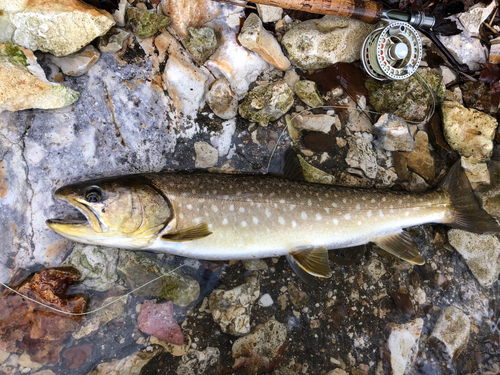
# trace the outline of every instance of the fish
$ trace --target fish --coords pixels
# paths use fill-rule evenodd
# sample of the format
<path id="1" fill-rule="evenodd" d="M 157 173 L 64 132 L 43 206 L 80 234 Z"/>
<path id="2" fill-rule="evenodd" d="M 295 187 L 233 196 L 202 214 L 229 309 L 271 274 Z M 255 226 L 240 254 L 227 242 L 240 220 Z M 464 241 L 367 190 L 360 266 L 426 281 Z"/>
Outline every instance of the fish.
<path id="1" fill-rule="evenodd" d="M 372 242 L 385 251 L 413 264 L 422 265 L 424 261 L 415 242 L 405 228 L 428 223 L 439 223 L 477 233 L 499 233 L 500 229 L 494 219 L 482 209 L 475 197 L 468 179 L 460 165 L 456 163 L 436 189 L 421 193 L 400 192 L 378 189 L 349 188 L 307 182 L 300 179 L 289 179 L 272 175 L 204 173 L 179 173 L 171 172 L 130 175 L 79 182 L 58 188 L 54 193 L 55 197 L 67 201 L 83 214 L 83 218 L 73 219 L 56 218 L 45 221 L 51 229 L 62 236 L 77 242 L 133 250 L 155 251 L 199 260 L 220 261 L 285 256 L 309 275 L 326 278 L 332 275 L 328 260 L 328 250 L 355 247 Z M 293 168 L 292 175 L 297 176 L 301 173 Z"/>

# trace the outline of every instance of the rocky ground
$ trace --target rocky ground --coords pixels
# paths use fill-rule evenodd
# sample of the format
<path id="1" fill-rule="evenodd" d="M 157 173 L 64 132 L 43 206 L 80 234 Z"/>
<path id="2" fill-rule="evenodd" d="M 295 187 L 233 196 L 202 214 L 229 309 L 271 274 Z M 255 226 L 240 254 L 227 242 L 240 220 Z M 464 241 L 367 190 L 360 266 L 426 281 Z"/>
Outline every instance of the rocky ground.
<path id="1" fill-rule="evenodd" d="M 63 315 L 6 291 L 0 299 L 0 374 L 261 374 L 496 374 L 500 372 L 500 242 L 497 235 L 479 235 L 439 225 L 425 225 L 408 229 L 427 263 L 417 267 L 394 257 L 375 246 L 329 251 L 333 276 L 308 285 L 295 274 L 284 258 L 218 263 L 77 244 L 62 238 L 46 227 L 45 220 L 69 209 L 51 196 L 56 187 L 80 180 L 114 175 L 169 170 L 206 169 L 216 172 L 282 173 L 284 152 L 291 147 L 299 154 L 307 181 L 347 186 L 420 192 L 435 186 L 454 162 L 460 160 L 484 209 L 499 220 L 500 149 L 498 128 L 500 19 L 495 1 L 482 4 L 475 1 L 409 5 L 437 16 L 434 34 L 421 34 L 424 55 L 417 77 L 383 83 L 368 78 L 359 65 L 362 42 L 375 27 L 359 21 L 331 16 L 317 19 L 306 14 L 268 7 L 249 8 L 204 0 L 193 0 L 184 5 L 175 0 L 115 1 L 57 1 L 33 4 L 22 0 L 0 1 L 0 231 L 3 239 L 0 254 L 0 279 L 31 298 L 67 312 L 97 311 L 84 317 Z M 116 299 L 166 273 L 163 277 L 121 299 Z M 407 9 L 409 3 L 392 1 L 391 5 Z"/>

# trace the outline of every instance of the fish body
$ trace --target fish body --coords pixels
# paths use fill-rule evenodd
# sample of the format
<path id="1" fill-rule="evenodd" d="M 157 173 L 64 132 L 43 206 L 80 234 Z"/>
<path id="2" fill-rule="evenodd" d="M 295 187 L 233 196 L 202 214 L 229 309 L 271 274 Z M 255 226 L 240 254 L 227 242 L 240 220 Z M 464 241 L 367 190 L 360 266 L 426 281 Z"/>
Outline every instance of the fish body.
<path id="1" fill-rule="evenodd" d="M 318 258 L 312 250 L 320 248 L 334 249 L 358 246 L 373 241 L 384 249 L 414 263 L 424 263 L 416 247 L 404 228 L 427 223 L 442 223 L 477 232 L 499 232 L 498 228 L 492 218 L 480 208 L 471 192 L 470 185 L 461 168 L 456 168 L 438 189 L 423 193 L 394 192 L 374 189 L 356 189 L 288 180 L 272 176 L 198 173 L 186 174 L 167 173 L 136 175 L 89 181 L 66 186 L 57 190 L 54 196 L 65 199 L 79 209 L 87 219 L 82 221 L 48 220 L 47 224 L 55 231 L 68 238 L 79 242 L 137 250 L 150 250 L 203 260 L 224 260 L 272 257 L 293 254 L 304 269 L 315 275 L 328 274 L 328 270 L 318 270 L 319 264 L 325 262 L 324 253 Z"/>

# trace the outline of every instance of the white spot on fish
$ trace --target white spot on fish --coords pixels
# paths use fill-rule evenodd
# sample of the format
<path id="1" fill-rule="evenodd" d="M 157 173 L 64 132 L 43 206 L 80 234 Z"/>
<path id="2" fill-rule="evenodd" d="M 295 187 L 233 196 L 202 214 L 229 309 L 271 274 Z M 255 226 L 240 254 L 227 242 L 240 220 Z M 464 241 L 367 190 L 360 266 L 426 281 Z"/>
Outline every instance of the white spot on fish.
<path id="1" fill-rule="evenodd" d="M 393 214 L 394 213 L 394 209 L 390 209 L 389 212 L 389 213 Z"/>
<path id="2" fill-rule="evenodd" d="M 284 204 L 285 202 L 284 198 L 283 200 L 282 198 L 280 201 L 281 204 Z"/>
<path id="3" fill-rule="evenodd" d="M 278 219 L 278 220 L 281 225 L 285 225 L 285 220 L 284 218 L 280 216 Z"/>
<path id="4" fill-rule="evenodd" d="M 332 207 L 336 208 L 339 206 L 335 203 L 332 203 Z"/>
<path id="5" fill-rule="evenodd" d="M 241 224 L 244 228 L 247 227 L 247 222 L 246 221 L 242 221 Z"/>
<path id="6" fill-rule="evenodd" d="M 212 205 L 212 207 L 211 207 L 214 212 L 218 212 L 218 207 L 216 205 Z"/>
<path id="7" fill-rule="evenodd" d="M 254 216 L 252 219 L 253 223 L 257 225 L 259 222 L 258 218 Z"/>
<path id="8" fill-rule="evenodd" d="M 312 202 L 311 199 L 308 199 L 308 206 L 312 206 Z"/>
<path id="9" fill-rule="evenodd" d="M 407 211 L 406 213 L 405 211 L 405 216 L 408 217 L 410 213 Z"/>
<path id="10" fill-rule="evenodd" d="M 384 214 L 382 210 L 379 210 L 379 215 L 380 217 L 384 217 Z"/>
<path id="11" fill-rule="evenodd" d="M 183 219 L 184 218 L 184 214 L 180 213 L 179 216 L 180 219 Z"/>
<path id="12" fill-rule="evenodd" d="M 376 200 L 372 198 L 370 202 L 373 203 L 377 202 L 376 201 Z"/>
<path id="13" fill-rule="evenodd" d="M 318 221 L 322 220 L 322 217 L 318 212 L 315 216 Z"/>
<path id="14" fill-rule="evenodd" d="M 290 211 L 294 210 L 296 207 L 296 205 L 290 205 Z"/>
<path id="15" fill-rule="evenodd" d="M 245 212 L 245 208 L 244 207 L 240 207 L 239 210 L 239 212 L 244 213 Z"/>
<path id="16" fill-rule="evenodd" d="M 343 198 L 342 201 L 343 203 L 347 203 L 347 199 L 345 198 Z"/>
<path id="17" fill-rule="evenodd" d="M 232 203 L 229 207 L 230 212 L 231 211 L 234 211 L 234 206 Z"/>
<path id="18" fill-rule="evenodd" d="M 327 207 L 324 208 L 327 214 L 331 213 L 330 212 L 330 209 Z"/>
<path id="19" fill-rule="evenodd" d="M 338 225 L 339 221 L 337 219 L 333 219 L 333 223 L 336 225 Z"/>
<path id="20" fill-rule="evenodd" d="M 266 217 L 270 218 L 271 216 L 271 212 L 269 208 L 266 208 L 265 212 L 266 216 Z"/>
<path id="21" fill-rule="evenodd" d="M 228 223 L 228 221 L 225 217 L 222 221 L 223 226 L 224 225 L 227 225 Z"/>
<path id="22" fill-rule="evenodd" d="M 190 210 L 193 208 L 192 204 L 189 204 L 185 207 Z"/>
<path id="23" fill-rule="evenodd" d="M 383 196 L 382 201 L 385 202 L 386 200 L 385 196 L 384 198 Z"/>
<path id="24" fill-rule="evenodd" d="M 306 212 L 303 211 L 301 214 L 301 218 L 304 220 L 308 219 L 307 218 L 307 216 Z"/>
<path id="25" fill-rule="evenodd" d="M 193 221 L 193 223 L 198 224 L 200 224 L 202 222 L 202 218 L 200 217 L 196 218 L 194 218 Z"/>
<path id="26" fill-rule="evenodd" d="M 261 198 L 264 196 L 262 195 L 264 194 L 260 193 L 257 195 Z"/>
<path id="27" fill-rule="evenodd" d="M 297 224 L 296 221 L 292 221 L 292 227 L 295 228 Z"/>
<path id="28" fill-rule="evenodd" d="M 360 204 L 358 204 L 357 203 L 356 208 L 357 211 L 361 210 L 361 208 Z"/>
<path id="29" fill-rule="evenodd" d="M 372 212 L 370 209 L 367 213 L 367 216 L 370 217 L 372 216 Z"/>
<path id="30" fill-rule="evenodd" d="M 300 194 L 298 193 L 296 193 L 296 197 L 299 198 L 300 198 Z"/>
<path id="31" fill-rule="evenodd" d="M 358 225 L 362 225 L 362 222 L 360 221 L 357 222 Z"/>
<path id="32" fill-rule="evenodd" d="M 213 224 L 208 224 L 208 228 L 211 229 L 213 228 Z"/>
<path id="33" fill-rule="evenodd" d="M 217 190 L 213 190 L 213 195 L 216 195 L 217 194 Z"/>
<path id="34" fill-rule="evenodd" d="M 350 220 L 351 219 L 351 215 L 349 214 L 345 214 L 344 217 L 346 220 Z"/>

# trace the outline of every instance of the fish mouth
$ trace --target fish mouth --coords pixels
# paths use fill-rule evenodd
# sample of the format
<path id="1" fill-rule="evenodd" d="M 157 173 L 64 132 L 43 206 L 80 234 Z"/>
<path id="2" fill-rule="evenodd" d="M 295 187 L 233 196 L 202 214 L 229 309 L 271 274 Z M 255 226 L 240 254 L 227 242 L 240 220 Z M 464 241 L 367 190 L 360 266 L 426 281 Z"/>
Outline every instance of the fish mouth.
<path id="1" fill-rule="evenodd" d="M 68 196 L 67 192 L 63 188 L 56 190 L 54 197 L 65 200 L 79 211 L 84 217 L 56 218 L 49 219 L 45 222 L 51 229 L 60 234 L 67 237 L 87 237 L 99 233 L 103 233 L 108 227 L 103 223 L 92 207 L 89 206 L 76 197 Z"/>

